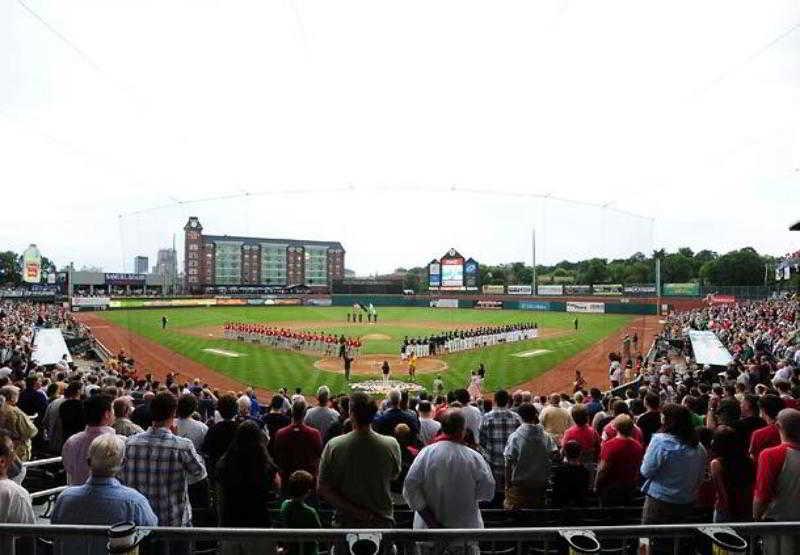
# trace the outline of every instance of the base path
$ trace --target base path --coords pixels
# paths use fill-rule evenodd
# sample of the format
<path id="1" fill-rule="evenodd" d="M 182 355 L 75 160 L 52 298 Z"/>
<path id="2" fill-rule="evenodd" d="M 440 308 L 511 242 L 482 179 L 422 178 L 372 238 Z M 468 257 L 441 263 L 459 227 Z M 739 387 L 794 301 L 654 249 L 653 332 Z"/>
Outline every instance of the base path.
<path id="1" fill-rule="evenodd" d="M 660 316 L 637 316 L 616 333 L 609 336 L 577 354 L 563 361 L 543 374 L 531 380 L 507 388 L 511 390 L 521 389 L 529 391 L 534 395 L 545 395 L 553 393 L 572 393 L 575 374 L 575 370 L 580 370 L 589 387 L 598 387 L 602 392 L 611 388 L 608 377 L 609 353 L 622 351 L 622 341 L 625 335 L 638 334 L 639 346 L 642 355 L 646 354 L 655 337 L 663 327 Z M 640 353 L 632 352 L 633 357 Z M 580 330 L 574 333 L 581 334 Z"/>
<path id="2" fill-rule="evenodd" d="M 355 375 L 370 375 L 377 379 L 382 377 L 381 366 L 385 360 L 389 363 L 391 375 L 395 376 L 408 374 L 408 361 L 401 360 L 399 356 L 393 355 L 365 355 L 357 357 L 351 365 L 351 373 Z M 421 374 L 444 372 L 449 366 L 442 360 L 431 357 L 421 357 L 417 359 L 416 373 Z M 313 365 L 322 370 L 344 374 L 342 359 L 329 357 L 317 360 Z"/>
<path id="3" fill-rule="evenodd" d="M 236 392 L 244 391 L 248 386 L 228 377 L 140 335 L 134 333 L 127 329 L 113 324 L 91 312 L 76 313 L 77 319 L 90 327 L 95 338 L 99 341 L 113 354 L 123 351 L 134 360 L 136 368 L 140 376 L 146 373 L 152 373 L 155 378 L 163 381 L 168 371 L 178 375 L 181 380 L 190 381 L 196 378 L 214 388 L 224 391 L 230 390 Z M 272 394 L 266 389 L 256 389 L 261 401 L 266 401 Z"/>

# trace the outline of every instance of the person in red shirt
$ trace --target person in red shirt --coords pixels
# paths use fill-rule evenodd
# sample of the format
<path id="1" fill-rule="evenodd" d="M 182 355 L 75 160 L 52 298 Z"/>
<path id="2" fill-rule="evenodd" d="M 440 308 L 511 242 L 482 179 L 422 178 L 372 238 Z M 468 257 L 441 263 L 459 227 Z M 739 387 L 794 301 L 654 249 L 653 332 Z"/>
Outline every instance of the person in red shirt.
<path id="1" fill-rule="evenodd" d="M 634 425 L 630 416 L 624 414 L 616 417 L 613 422 L 616 433 L 615 437 L 603 443 L 600 454 L 600 460 L 595 481 L 595 489 L 598 493 L 603 506 L 630 506 L 638 492 L 639 480 L 639 470 L 644 454 L 644 449 L 638 441 L 632 438 L 632 433 Z"/>
<path id="2" fill-rule="evenodd" d="M 620 400 L 615 402 L 612 407 L 612 413 L 614 417 L 622 415 L 626 415 L 630 416 L 630 410 L 628 404 L 624 401 Z M 603 428 L 601 438 L 602 442 L 605 442 L 616 437 L 617 431 L 613 420 Z M 640 429 L 634 423 L 631 433 L 631 437 L 637 441 L 640 445 L 644 445 L 643 435 Z"/>
<path id="3" fill-rule="evenodd" d="M 581 405 L 576 405 L 571 410 L 571 415 L 575 424 L 566 430 L 562 438 L 562 445 L 566 445 L 570 441 L 576 441 L 581 447 L 581 462 L 586 463 L 596 463 L 600 452 L 600 437 L 593 427 L 589 425 L 588 412 L 585 406 Z"/>
<path id="4" fill-rule="evenodd" d="M 756 478 L 753 512 L 753 520 L 790 521 L 800 520 L 800 451 L 800 411 L 793 409 L 783 409 L 779 414 L 776 421 L 781 436 L 781 445 L 764 449 L 759 456 Z M 765 541 L 765 553 L 800 553 L 800 538 L 796 536 L 766 536 Z"/>
<path id="5" fill-rule="evenodd" d="M 303 424 L 307 408 L 305 400 L 299 399 L 293 403 L 291 411 L 292 421 L 290 425 L 277 431 L 274 443 L 275 462 L 280 469 L 281 481 L 284 486 L 288 485 L 289 476 L 296 470 L 305 470 L 316 478 L 323 446 L 319 430 Z"/>
<path id="6" fill-rule="evenodd" d="M 767 395 L 759 399 L 759 405 L 761 413 L 767 424 L 766 426 L 754 431 L 751 436 L 749 451 L 751 456 L 756 464 L 758 464 L 760 453 L 765 449 L 779 445 L 781 441 L 779 432 L 776 422 L 777 417 L 783 406 L 783 402 L 777 395 Z"/>

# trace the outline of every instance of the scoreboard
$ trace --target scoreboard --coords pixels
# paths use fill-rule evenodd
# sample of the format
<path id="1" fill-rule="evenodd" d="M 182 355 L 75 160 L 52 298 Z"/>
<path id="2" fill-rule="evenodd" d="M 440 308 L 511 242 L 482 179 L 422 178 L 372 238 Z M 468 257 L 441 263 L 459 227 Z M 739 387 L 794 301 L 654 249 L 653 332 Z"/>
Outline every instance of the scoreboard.
<path id="1" fill-rule="evenodd" d="M 479 264 L 473 259 L 464 257 L 452 247 L 445 255 L 428 263 L 428 284 L 430 290 L 453 291 L 460 291 L 477 290 L 479 286 Z"/>

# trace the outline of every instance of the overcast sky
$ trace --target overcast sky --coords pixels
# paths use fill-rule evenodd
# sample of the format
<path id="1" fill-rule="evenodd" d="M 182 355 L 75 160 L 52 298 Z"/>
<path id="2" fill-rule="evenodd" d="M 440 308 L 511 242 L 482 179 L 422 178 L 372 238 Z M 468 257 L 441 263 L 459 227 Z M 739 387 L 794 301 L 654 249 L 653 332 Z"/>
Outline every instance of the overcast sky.
<path id="1" fill-rule="evenodd" d="M 190 214 L 198 216 L 208 233 L 339 240 L 347 250 L 347 265 L 361 274 L 423 264 L 452 247 L 484 263 L 531 259 L 531 227 L 537 227 L 537 261 L 546 262 L 687 246 L 725 251 L 748 245 L 775 255 L 798 249 L 800 240 L 786 228 L 800 217 L 800 6 L 795 0 L 745 1 L 432 1 L 232 1 L 0 0 L 0 180 L 3 203 L 0 249 L 22 250 L 32 241 L 59 264 L 98 265 L 109 271 L 132 270 L 132 258 L 169 245 Z M 605 209 L 533 196 L 539 194 L 606 205 Z M 249 196 L 202 202 L 189 201 L 245 194 Z"/>

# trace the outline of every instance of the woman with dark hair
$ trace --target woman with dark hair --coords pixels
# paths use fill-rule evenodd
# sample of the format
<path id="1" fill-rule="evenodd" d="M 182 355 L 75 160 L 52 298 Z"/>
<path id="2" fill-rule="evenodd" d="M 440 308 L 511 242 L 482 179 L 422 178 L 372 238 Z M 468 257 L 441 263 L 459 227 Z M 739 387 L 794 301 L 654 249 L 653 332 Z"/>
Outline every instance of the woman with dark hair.
<path id="1" fill-rule="evenodd" d="M 731 427 L 721 426 L 715 430 L 711 448 L 715 456 L 710 465 L 711 476 L 715 491 L 714 522 L 743 522 L 752 520 L 752 511 L 755 477 L 755 466 L 753 460 L 748 456 L 747 447 L 741 435 Z"/>
<path id="2" fill-rule="evenodd" d="M 219 501 L 219 525 L 227 527 L 256 528 L 271 527 L 269 504 L 279 487 L 278 470 L 267 450 L 267 439 L 254 421 L 246 420 L 240 424 L 228 449 L 217 464 L 217 497 Z M 224 553 L 254 553 L 254 544 L 250 543 L 225 543 Z M 270 545 L 258 552 L 272 552 Z"/>
<path id="3" fill-rule="evenodd" d="M 662 431 L 653 435 L 650 443 L 645 453 L 640 472 L 645 481 L 642 490 L 646 495 L 642 516 L 642 524 L 660 524 L 685 522 L 691 515 L 699 487 L 703 479 L 707 452 L 699 442 L 696 430 L 692 424 L 690 412 L 686 407 L 670 403 L 664 407 L 662 414 Z M 653 552 L 659 553 L 658 549 Z"/>

